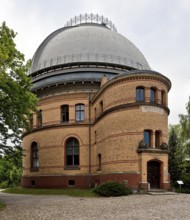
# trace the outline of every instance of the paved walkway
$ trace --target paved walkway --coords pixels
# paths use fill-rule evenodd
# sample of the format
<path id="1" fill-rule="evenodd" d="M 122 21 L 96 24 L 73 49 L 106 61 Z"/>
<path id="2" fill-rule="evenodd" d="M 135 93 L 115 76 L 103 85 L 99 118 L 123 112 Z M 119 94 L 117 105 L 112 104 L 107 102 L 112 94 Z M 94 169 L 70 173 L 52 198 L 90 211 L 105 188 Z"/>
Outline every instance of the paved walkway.
<path id="1" fill-rule="evenodd" d="M 164 195 L 159 195 L 155 196 L 151 195 L 133 195 L 122 197 L 98 198 L 80 198 L 64 196 L 47 196 L 21 195 L 0 193 L 0 201 L 4 201 L 7 205 L 6 209 L 0 212 L 0 219 L 3 220 L 97 220 L 136 220 L 156 220 L 160 219 L 165 220 L 190 220 L 190 194 Z"/>

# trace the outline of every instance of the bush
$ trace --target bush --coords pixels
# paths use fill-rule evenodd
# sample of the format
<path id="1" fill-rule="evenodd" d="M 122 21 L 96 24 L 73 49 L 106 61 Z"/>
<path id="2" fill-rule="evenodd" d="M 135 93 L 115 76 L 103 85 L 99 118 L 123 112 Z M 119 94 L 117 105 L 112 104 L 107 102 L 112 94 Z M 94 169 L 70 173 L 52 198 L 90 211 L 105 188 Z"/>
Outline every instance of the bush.
<path id="1" fill-rule="evenodd" d="M 4 189 L 9 187 L 9 185 L 7 181 L 2 181 L 4 182 L 0 183 L 0 188 L 3 188 Z"/>
<path id="2" fill-rule="evenodd" d="M 190 188 L 190 173 L 185 173 L 181 175 L 181 178 L 184 183 L 184 187 L 189 188 Z"/>
<path id="3" fill-rule="evenodd" d="M 96 187 L 94 190 L 94 192 L 102 196 L 108 197 L 112 196 L 116 197 L 114 196 L 123 196 L 131 194 L 131 191 L 124 186 L 123 184 L 116 182 L 106 182 L 108 183 L 101 184 L 101 185 Z"/>

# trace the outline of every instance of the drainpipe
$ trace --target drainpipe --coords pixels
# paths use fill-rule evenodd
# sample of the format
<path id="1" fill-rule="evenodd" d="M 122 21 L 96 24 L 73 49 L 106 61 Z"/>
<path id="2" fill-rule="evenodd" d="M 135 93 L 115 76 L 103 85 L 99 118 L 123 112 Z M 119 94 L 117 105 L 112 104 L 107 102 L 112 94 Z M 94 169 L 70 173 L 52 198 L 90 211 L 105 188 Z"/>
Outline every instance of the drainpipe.
<path id="1" fill-rule="evenodd" d="M 89 103 L 89 113 L 88 111 L 89 115 L 89 181 L 88 179 L 89 188 L 91 188 L 91 173 L 92 175 L 91 168 L 91 95 L 89 92 L 89 98 L 88 96 L 89 101 L 88 105 Z"/>

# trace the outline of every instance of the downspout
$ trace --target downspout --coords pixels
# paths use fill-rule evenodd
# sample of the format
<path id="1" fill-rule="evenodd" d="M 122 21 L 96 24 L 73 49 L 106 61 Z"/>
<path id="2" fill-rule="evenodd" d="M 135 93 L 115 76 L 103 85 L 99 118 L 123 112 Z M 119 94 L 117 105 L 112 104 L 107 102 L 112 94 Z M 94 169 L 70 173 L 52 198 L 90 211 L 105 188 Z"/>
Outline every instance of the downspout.
<path id="1" fill-rule="evenodd" d="M 91 173 L 92 175 L 91 166 L 91 95 L 89 92 L 89 98 L 88 96 L 89 102 L 89 113 L 88 111 L 89 115 L 89 179 L 88 180 L 89 188 L 91 188 Z"/>

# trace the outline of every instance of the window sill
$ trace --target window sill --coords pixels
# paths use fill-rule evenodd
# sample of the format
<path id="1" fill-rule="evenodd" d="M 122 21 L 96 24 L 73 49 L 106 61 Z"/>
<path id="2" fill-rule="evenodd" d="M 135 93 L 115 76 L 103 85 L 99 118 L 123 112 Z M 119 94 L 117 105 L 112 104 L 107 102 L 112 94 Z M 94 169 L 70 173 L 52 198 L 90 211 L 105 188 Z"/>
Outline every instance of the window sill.
<path id="1" fill-rule="evenodd" d="M 80 166 L 66 166 L 65 165 L 64 170 L 80 170 Z"/>
<path id="2" fill-rule="evenodd" d="M 39 168 L 30 168 L 30 172 L 38 172 L 39 170 Z"/>

